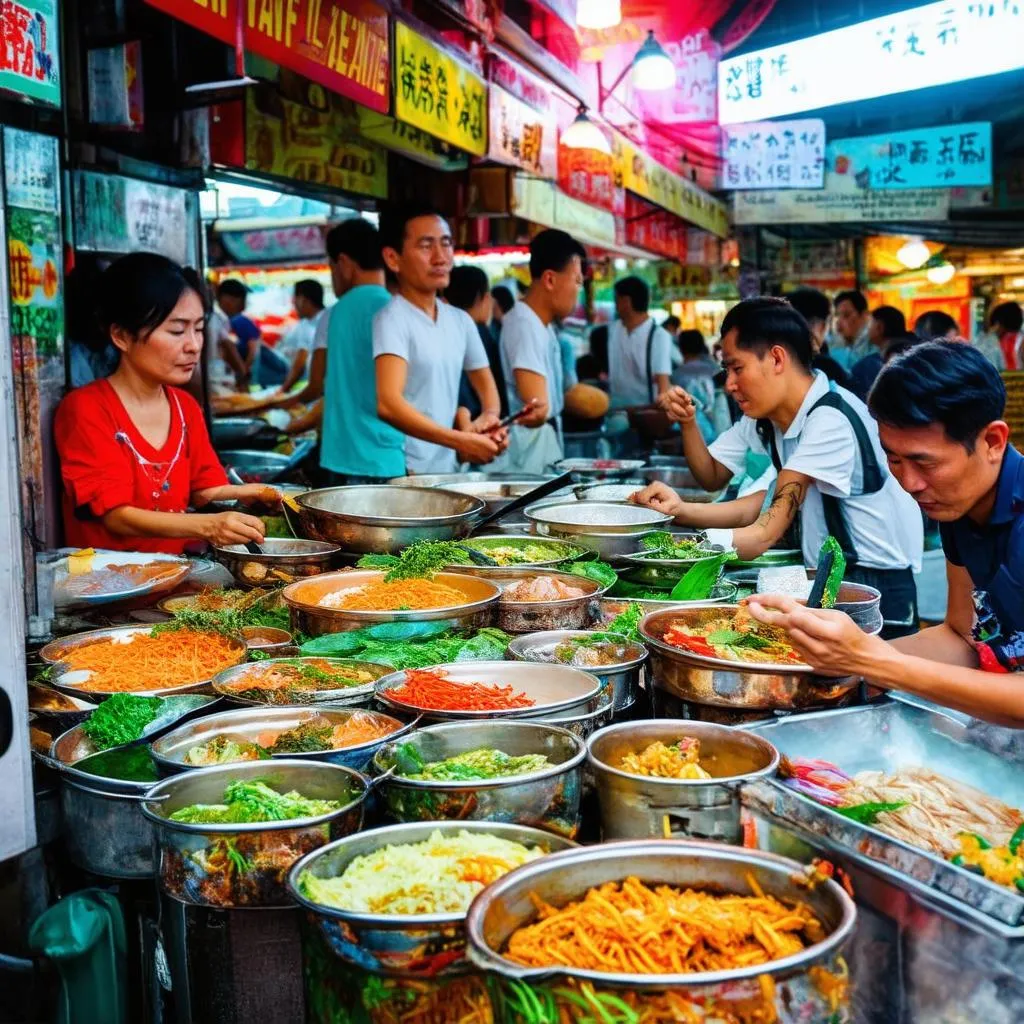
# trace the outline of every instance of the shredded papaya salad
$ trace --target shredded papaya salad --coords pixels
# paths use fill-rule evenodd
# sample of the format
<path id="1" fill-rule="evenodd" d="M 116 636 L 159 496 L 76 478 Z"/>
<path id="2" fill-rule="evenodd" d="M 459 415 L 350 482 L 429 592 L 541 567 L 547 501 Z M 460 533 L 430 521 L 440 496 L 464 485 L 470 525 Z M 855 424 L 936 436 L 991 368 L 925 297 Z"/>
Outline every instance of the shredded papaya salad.
<path id="1" fill-rule="evenodd" d="M 515 691 L 512 686 L 477 682 L 458 682 L 448 679 L 442 671 L 419 669 L 408 669 L 405 674 L 405 680 L 403 684 L 389 691 L 389 695 L 398 702 L 426 711 L 499 711 L 533 707 L 536 702 L 524 693 Z"/>

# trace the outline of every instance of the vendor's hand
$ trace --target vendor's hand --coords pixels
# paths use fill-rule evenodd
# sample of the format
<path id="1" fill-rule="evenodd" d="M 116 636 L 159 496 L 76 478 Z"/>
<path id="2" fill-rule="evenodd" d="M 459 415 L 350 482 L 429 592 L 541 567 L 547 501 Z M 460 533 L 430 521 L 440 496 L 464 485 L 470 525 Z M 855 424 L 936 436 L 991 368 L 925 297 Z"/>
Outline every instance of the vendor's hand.
<path id="1" fill-rule="evenodd" d="M 755 594 L 743 602 L 753 618 L 762 623 L 784 629 L 798 654 L 819 673 L 830 676 L 871 675 L 876 658 L 889 652 L 889 645 L 879 637 L 866 634 L 845 613 L 834 610 L 810 609 L 788 596 L 775 594 Z"/>
<path id="2" fill-rule="evenodd" d="M 504 451 L 508 446 L 509 440 L 509 433 L 506 427 L 500 426 L 500 418 L 492 412 L 484 412 L 470 423 L 467 429 L 471 432 L 487 435 L 497 443 L 500 451 Z"/>
<path id="3" fill-rule="evenodd" d="M 682 387 L 673 386 L 659 396 L 657 403 L 667 415 L 672 422 L 678 423 L 684 426 L 696 420 L 697 405 L 692 397 Z"/>
<path id="4" fill-rule="evenodd" d="M 234 511 L 215 514 L 200 514 L 195 517 L 199 524 L 201 537 L 211 544 L 220 547 L 252 541 L 259 543 L 263 541 L 265 532 L 263 521 L 254 516 Z"/>
<path id="5" fill-rule="evenodd" d="M 468 431 L 457 431 L 453 447 L 460 461 L 476 465 L 489 463 L 501 453 L 503 447 L 491 436 L 474 432 Z"/>
<path id="6" fill-rule="evenodd" d="M 663 482 L 657 481 L 629 496 L 629 501 L 635 504 L 642 505 L 673 516 L 678 515 L 684 504 L 676 492 Z"/>
<path id="7" fill-rule="evenodd" d="M 282 494 L 277 488 L 264 484 L 255 483 L 237 486 L 233 494 L 240 503 L 247 505 L 259 505 L 274 509 L 280 508 L 283 498 Z"/>

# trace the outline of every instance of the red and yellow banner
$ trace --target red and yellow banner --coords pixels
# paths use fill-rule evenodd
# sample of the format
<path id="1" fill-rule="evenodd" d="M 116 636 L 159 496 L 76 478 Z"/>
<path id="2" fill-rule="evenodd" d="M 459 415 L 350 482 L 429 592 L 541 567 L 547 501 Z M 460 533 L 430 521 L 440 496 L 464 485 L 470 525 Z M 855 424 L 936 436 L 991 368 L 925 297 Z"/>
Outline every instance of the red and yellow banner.
<path id="1" fill-rule="evenodd" d="M 609 212 L 614 210 L 613 170 L 612 157 L 597 150 L 569 148 L 560 145 L 558 149 L 558 185 L 564 193 L 583 202 Z"/>
<path id="2" fill-rule="evenodd" d="M 387 112 L 390 68 L 387 14 L 374 0 L 146 0 L 150 5 L 234 46 L 241 14 L 244 48 L 379 112 Z"/>

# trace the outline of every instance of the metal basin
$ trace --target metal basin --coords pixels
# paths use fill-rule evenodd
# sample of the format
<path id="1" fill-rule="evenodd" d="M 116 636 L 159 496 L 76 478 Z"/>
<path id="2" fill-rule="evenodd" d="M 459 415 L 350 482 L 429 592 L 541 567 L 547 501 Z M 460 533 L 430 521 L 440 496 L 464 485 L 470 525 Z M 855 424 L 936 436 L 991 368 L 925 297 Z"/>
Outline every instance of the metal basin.
<path id="1" fill-rule="evenodd" d="M 242 449 L 218 450 L 218 457 L 224 467 L 230 467 L 246 482 L 256 482 L 275 484 L 295 468 L 312 451 L 309 444 L 296 445 L 296 450 L 291 455 L 268 450 L 248 450 Z M 266 436 L 271 445 L 276 445 L 279 435 L 276 429 L 273 433 L 267 432 Z M 299 488 L 300 493 L 308 488 Z"/>
<path id="2" fill-rule="evenodd" d="M 277 760 L 215 767 L 182 773 L 162 781 L 150 790 L 141 811 L 153 826 L 156 839 L 158 884 L 163 892 L 180 902 L 223 908 L 291 907 L 287 884 L 288 873 L 296 860 L 331 841 L 360 830 L 368 788 L 366 777 L 350 769 L 316 760 Z M 296 791 L 306 798 L 341 801 L 341 807 L 321 816 L 290 821 L 243 824 L 193 824 L 170 820 L 169 814 L 195 803 L 214 804 L 223 802 L 225 785 L 235 780 L 261 780 L 280 793 Z"/>
<path id="3" fill-rule="evenodd" d="M 546 475 L 521 474 L 514 477 L 481 473 L 461 474 L 442 474 L 405 477 L 390 481 L 391 486 L 416 487 L 436 487 L 477 498 L 486 504 L 486 515 L 502 509 L 514 500 L 553 477 Z"/>
<path id="4" fill-rule="evenodd" d="M 672 608 L 706 608 L 731 603 L 736 599 L 737 585 L 728 579 L 723 579 L 713 589 L 709 598 L 698 601 L 679 601 L 604 596 L 599 603 L 601 623 L 607 624 L 633 604 L 640 605 L 645 614 Z"/>
<path id="5" fill-rule="evenodd" d="M 602 833 L 605 839 L 682 838 L 711 840 L 738 845 L 742 842 L 740 785 L 775 773 L 780 755 L 771 743 L 751 733 L 708 723 L 683 720 L 633 721 L 612 725 L 592 735 L 587 745 L 588 762 L 596 778 L 601 811 Z M 641 752 L 657 740 L 669 746 L 685 736 L 700 740 L 700 764 L 715 777 L 709 780 L 665 779 L 640 776 L 617 767 L 624 756 Z"/>
<path id="6" fill-rule="evenodd" d="M 537 722 L 511 721 L 448 723 L 420 729 L 400 741 L 391 737 L 374 753 L 373 766 L 381 774 L 394 767 L 398 743 L 415 749 L 425 763 L 438 761 L 481 748 L 497 749 L 511 756 L 545 754 L 553 766 L 527 775 L 461 782 L 408 779 L 396 773 L 385 778 L 379 786 L 387 812 L 397 821 L 471 820 L 504 822 L 535 827 L 574 839 L 580 824 L 581 765 L 585 755 L 583 741 L 565 729 Z"/>
<path id="7" fill-rule="evenodd" d="M 295 501 L 298 510 L 296 515 L 302 536 L 338 544 L 345 552 L 353 554 L 378 553 L 395 554 L 417 540 L 452 540 L 467 536 L 484 512 L 485 504 L 480 499 L 453 491 L 423 487 L 367 486 L 363 485 L 313 490 L 298 496 Z"/>
<path id="8" fill-rule="evenodd" d="M 527 864 L 497 880 L 475 899 L 466 920 L 470 960 L 489 973 L 507 994 L 524 984 L 538 988 L 543 1001 L 550 996 L 555 1004 L 553 1020 L 579 1020 L 568 995 L 580 1001 L 579 982 L 611 991 L 630 1003 L 637 1019 L 652 1021 L 734 1019 L 731 1009 L 739 998 L 768 1003 L 753 1019 L 776 1020 L 781 1024 L 846 1019 L 845 965 L 838 958 L 857 921 L 853 900 L 831 879 L 808 888 L 803 867 L 797 862 L 771 854 L 694 841 L 648 841 L 614 842 L 557 853 Z M 534 896 L 557 907 L 581 898 L 588 890 L 609 882 L 620 882 L 629 875 L 647 883 L 752 896 L 759 890 L 782 900 L 807 904 L 824 928 L 825 938 L 794 955 L 765 964 L 714 972 L 682 974 L 607 973 L 573 968 L 570 977 L 556 966 L 537 968 L 520 966 L 500 955 L 511 933 L 537 919 Z M 838 1007 L 822 991 L 820 970 L 834 975 L 842 998 Z M 657 1005 L 666 990 L 688 1005 L 685 1017 Z M 766 975 L 774 984 L 767 987 L 760 979 Z"/>
<path id="9" fill-rule="evenodd" d="M 436 582 L 455 588 L 465 594 L 465 603 L 445 608 L 401 611 L 354 611 L 320 606 L 319 601 L 328 594 L 343 589 L 358 587 L 382 579 L 384 574 L 375 570 L 353 570 L 325 574 L 289 585 L 281 594 L 290 609 L 293 630 L 314 637 L 330 633 L 352 631 L 380 622 L 445 621 L 453 628 L 476 629 L 491 625 L 501 592 L 499 587 L 491 581 L 462 574 L 440 573 L 434 577 Z"/>
<path id="10" fill-rule="evenodd" d="M 595 480 L 615 479 L 640 470 L 645 464 L 644 460 L 632 459 L 588 458 L 566 458 L 555 464 L 555 468 L 559 473 L 572 472 L 580 477 Z"/>
<path id="11" fill-rule="evenodd" d="M 357 660 L 316 656 L 275 658 L 237 666 L 218 674 L 212 682 L 213 690 L 230 703 L 256 708 L 283 706 L 312 706 L 337 708 L 368 704 L 372 698 L 376 681 L 389 672 L 387 666 Z M 255 695 L 241 695 L 240 690 L 259 689 L 259 676 L 282 664 L 316 664 L 325 662 L 340 669 L 345 667 L 370 675 L 370 681 L 347 687 L 339 683 L 338 687 L 295 692 L 278 705 L 274 691 L 268 690 L 265 700 Z M 246 680 L 246 686 L 239 686 L 243 676 Z"/>
<path id="12" fill-rule="evenodd" d="M 575 542 L 578 537 L 590 534 L 611 534 L 630 535 L 645 534 L 662 527 L 673 520 L 671 516 L 653 509 L 624 502 L 573 501 L 569 502 L 552 502 L 531 506 L 525 510 L 525 515 L 534 525 L 537 534 L 569 538 Z"/>
<path id="13" fill-rule="evenodd" d="M 302 891 L 299 878 L 307 871 L 319 878 L 339 877 L 356 857 L 365 856 L 385 846 L 414 844 L 428 839 L 435 831 L 453 835 L 463 831 L 487 834 L 547 851 L 570 849 L 574 844 L 563 837 L 521 825 L 473 821 L 438 821 L 388 826 L 345 838 L 311 854 L 295 865 L 290 873 L 289 886 L 293 899 L 312 913 L 314 924 L 337 957 L 346 962 L 381 974 L 432 977 L 463 972 L 466 941 L 464 928 L 465 912 L 415 915 L 367 914 L 343 910 L 311 902 Z"/>
<path id="14" fill-rule="evenodd" d="M 541 722 L 563 728 L 584 741 L 598 729 L 610 723 L 614 713 L 613 695 L 606 687 L 593 697 L 556 712 L 544 713 L 532 717 L 528 716 L 519 720 L 529 722 Z M 588 792 L 589 787 L 588 780 L 592 782 L 588 767 L 583 765 L 584 793 Z"/>
<path id="15" fill-rule="evenodd" d="M 554 629 L 584 629 L 597 617 L 598 601 L 608 588 L 588 578 L 549 570 L 517 569 L 504 574 L 494 581 L 500 586 L 503 592 L 498 604 L 498 627 L 511 635 Z M 551 577 L 585 592 L 582 596 L 549 601 L 510 601 L 504 592 L 520 581 L 534 579 L 540 576 Z"/>
<path id="16" fill-rule="evenodd" d="M 215 449 L 274 448 L 281 433 L 265 420 L 259 417 L 228 416 L 214 418 L 211 423 L 211 441 Z"/>
<path id="17" fill-rule="evenodd" d="M 338 545 L 316 540 L 273 538 L 267 538 L 261 542 L 262 554 L 249 553 L 243 544 L 213 548 L 216 559 L 228 569 L 237 583 L 244 587 L 271 587 L 291 583 L 299 579 L 324 573 L 337 564 L 336 557 L 341 552 Z"/>
<path id="18" fill-rule="evenodd" d="M 507 533 L 474 537 L 465 542 L 467 547 L 489 555 L 493 547 L 499 545 L 516 545 L 516 542 L 543 543 L 558 551 L 557 557 L 534 562 L 529 562 L 505 566 L 475 565 L 454 564 L 446 567 L 448 571 L 489 579 L 498 580 L 511 576 L 525 569 L 554 568 L 563 562 L 570 560 L 576 561 L 593 560 L 594 553 L 586 550 L 579 545 L 550 538 L 541 538 L 525 533 Z"/>
<path id="19" fill-rule="evenodd" d="M 370 717 L 391 730 L 388 734 L 356 745 L 313 752 L 271 754 L 273 760 L 296 760 L 315 761 L 341 765 L 361 772 L 367 769 L 375 753 L 382 745 L 392 742 L 412 730 L 413 724 L 378 712 L 361 709 L 276 707 L 272 708 L 250 708 L 221 712 L 188 723 L 159 738 L 150 745 L 150 751 L 159 770 L 166 775 L 197 770 L 196 766 L 187 763 L 186 758 L 190 749 L 224 735 L 250 742 L 259 742 L 301 725 L 313 719 L 325 719 L 333 725 L 343 724 L 355 715 Z"/>

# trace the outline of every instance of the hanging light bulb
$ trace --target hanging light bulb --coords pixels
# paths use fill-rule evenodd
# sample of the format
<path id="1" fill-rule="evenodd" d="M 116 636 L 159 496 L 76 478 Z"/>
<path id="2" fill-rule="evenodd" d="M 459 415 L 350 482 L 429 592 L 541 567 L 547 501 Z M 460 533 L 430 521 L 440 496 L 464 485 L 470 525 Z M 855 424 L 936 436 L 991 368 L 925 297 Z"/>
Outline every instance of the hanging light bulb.
<path id="1" fill-rule="evenodd" d="M 928 268 L 926 272 L 926 277 L 932 284 L 939 285 L 943 285 L 949 282 L 956 274 L 956 269 L 954 265 L 947 261 Z"/>
<path id="2" fill-rule="evenodd" d="M 620 23 L 622 19 L 620 0 L 579 0 L 577 7 L 576 22 L 579 28 L 596 30 L 612 28 Z"/>
<path id="3" fill-rule="evenodd" d="M 912 239 L 907 242 L 897 251 L 896 256 L 900 263 L 908 269 L 918 269 L 926 263 L 931 255 L 927 245 L 919 239 Z"/>
<path id="4" fill-rule="evenodd" d="M 587 115 L 585 107 L 581 106 L 576 118 L 572 123 L 561 135 L 559 141 L 560 145 L 572 149 L 585 149 L 594 150 L 610 156 L 612 152 L 609 140 L 597 125 Z"/>
<path id="5" fill-rule="evenodd" d="M 632 70 L 632 83 L 635 88 L 646 91 L 662 91 L 672 88 L 676 83 L 676 68 L 668 54 L 656 39 L 653 31 L 649 30 L 645 41 L 640 48 L 634 58 Z"/>

